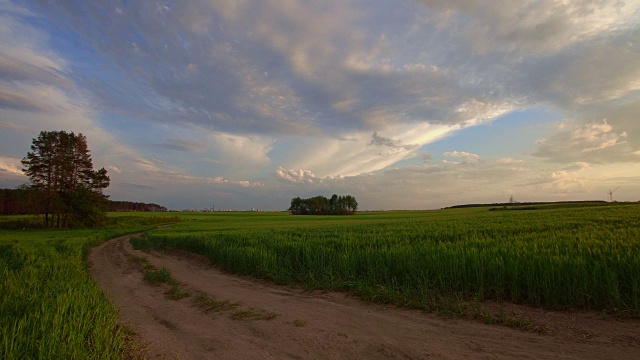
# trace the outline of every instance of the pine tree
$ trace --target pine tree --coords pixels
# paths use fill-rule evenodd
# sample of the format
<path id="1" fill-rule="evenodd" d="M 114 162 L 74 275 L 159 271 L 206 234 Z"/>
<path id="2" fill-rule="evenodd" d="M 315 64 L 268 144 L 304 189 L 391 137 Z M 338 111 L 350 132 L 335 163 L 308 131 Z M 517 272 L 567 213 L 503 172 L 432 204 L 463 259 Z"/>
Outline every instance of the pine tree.
<path id="1" fill-rule="evenodd" d="M 110 180 L 104 167 L 94 172 L 91 156 L 87 144 L 85 135 L 80 134 L 68 133 L 64 131 L 42 131 L 37 138 L 33 139 L 30 151 L 22 161 L 23 171 L 30 179 L 30 188 L 41 194 L 45 227 L 96 226 L 104 217 L 104 206 L 106 198 L 101 191 L 109 186 Z"/>

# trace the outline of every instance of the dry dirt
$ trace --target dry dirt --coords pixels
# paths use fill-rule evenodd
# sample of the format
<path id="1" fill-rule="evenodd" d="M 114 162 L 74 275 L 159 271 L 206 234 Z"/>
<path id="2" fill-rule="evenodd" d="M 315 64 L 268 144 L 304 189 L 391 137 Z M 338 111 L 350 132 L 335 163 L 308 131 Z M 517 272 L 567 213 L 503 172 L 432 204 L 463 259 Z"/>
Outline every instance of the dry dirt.
<path id="1" fill-rule="evenodd" d="M 120 310 L 122 321 L 132 327 L 148 347 L 145 356 L 150 359 L 460 359 L 640 359 L 640 320 L 622 320 L 594 312 L 585 313 L 551 312 L 509 305 L 507 311 L 515 310 L 552 330 L 550 335 L 541 334 L 463 319 L 444 319 L 416 310 L 410 310 L 365 303 L 347 294 L 310 292 L 275 285 L 223 272 L 198 255 L 181 252 L 165 254 L 132 250 L 127 237 L 120 237 L 93 248 L 89 256 L 90 272 Z M 168 285 L 154 286 L 143 281 L 142 266 L 131 261 L 131 255 L 146 257 L 155 268 L 167 267 L 175 279 L 192 292 L 192 297 L 172 301 L 166 294 Z M 193 303 L 197 292 L 203 292 L 220 301 L 238 302 L 238 308 L 219 311 L 207 310 Z M 260 314 L 277 315 L 271 319 L 260 319 Z"/>

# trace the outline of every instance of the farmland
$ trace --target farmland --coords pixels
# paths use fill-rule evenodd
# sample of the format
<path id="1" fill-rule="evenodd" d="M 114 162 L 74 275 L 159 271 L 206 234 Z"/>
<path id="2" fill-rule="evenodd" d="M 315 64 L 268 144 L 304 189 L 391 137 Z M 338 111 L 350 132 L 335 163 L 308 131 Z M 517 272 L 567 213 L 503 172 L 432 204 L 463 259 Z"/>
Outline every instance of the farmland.
<path id="1" fill-rule="evenodd" d="M 229 271 L 305 288 L 348 291 L 368 300 L 443 312 L 466 311 L 457 306 L 469 301 L 500 300 L 557 310 L 580 309 L 602 310 L 636 318 L 640 313 L 640 204 L 615 206 L 569 207 L 543 207 L 529 211 L 490 211 L 486 208 L 364 213 L 348 217 L 297 217 L 282 213 L 194 214 L 189 222 L 180 223 L 169 229 L 157 229 L 134 241 L 135 246 L 146 248 L 177 248 L 205 255 L 214 263 Z"/>
<path id="2" fill-rule="evenodd" d="M 125 355 L 131 341 L 127 329 L 118 322 L 118 313 L 87 272 L 86 254 L 89 247 L 122 234 L 145 231 L 145 236 L 130 240 L 136 248 L 157 249 L 173 248 L 201 254 L 226 271 L 308 290 L 324 290 L 346 292 L 375 303 L 392 304 L 455 316 L 478 316 L 473 304 L 496 300 L 554 310 L 598 310 L 626 318 L 638 318 L 640 314 L 640 204 L 605 204 L 601 206 L 547 206 L 508 211 L 492 211 L 490 207 L 421 211 L 364 212 L 351 216 L 293 216 L 287 213 L 175 213 L 181 218 L 155 218 L 153 214 L 111 214 L 110 224 L 98 230 L 21 230 L 29 217 L 0 218 L 3 227 L 16 230 L 0 230 L 0 325 L 2 358 L 117 358 Z M 171 227 L 155 227 L 164 222 L 172 222 Z"/>

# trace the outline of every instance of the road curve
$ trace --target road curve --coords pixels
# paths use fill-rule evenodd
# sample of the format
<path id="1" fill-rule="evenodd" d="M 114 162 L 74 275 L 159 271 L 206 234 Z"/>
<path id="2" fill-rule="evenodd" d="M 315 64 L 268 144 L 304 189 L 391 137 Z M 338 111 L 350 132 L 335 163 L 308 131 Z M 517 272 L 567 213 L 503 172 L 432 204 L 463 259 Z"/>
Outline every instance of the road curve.
<path id="1" fill-rule="evenodd" d="M 175 251 L 170 254 L 133 250 L 128 240 L 131 236 L 123 236 L 91 249 L 89 256 L 90 273 L 120 310 L 121 320 L 133 328 L 148 345 L 146 356 L 151 359 L 161 358 L 202 359 L 505 359 L 637 359 L 640 352 L 640 321 L 618 321 L 595 314 L 571 314 L 546 312 L 530 309 L 531 316 L 549 323 L 556 331 L 551 335 L 544 335 L 466 320 L 444 319 L 418 311 L 368 304 L 342 293 L 305 292 L 222 272 L 199 255 Z M 166 267 L 192 296 L 179 300 L 170 300 L 166 294 L 167 286 L 153 286 L 143 281 L 142 266 L 132 260 L 132 256 L 146 258 L 155 268 Z M 218 311 L 207 311 L 193 302 L 197 293 L 205 293 L 212 298 L 237 304 L 237 308 Z M 263 318 L 254 314 L 271 314 Z"/>

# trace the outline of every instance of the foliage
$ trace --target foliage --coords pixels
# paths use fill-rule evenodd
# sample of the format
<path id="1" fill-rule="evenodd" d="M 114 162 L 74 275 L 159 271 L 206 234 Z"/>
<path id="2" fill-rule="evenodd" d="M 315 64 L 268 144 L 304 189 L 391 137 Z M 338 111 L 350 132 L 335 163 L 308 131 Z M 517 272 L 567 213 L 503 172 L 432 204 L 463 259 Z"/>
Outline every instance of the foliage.
<path id="1" fill-rule="evenodd" d="M 112 212 L 119 211 L 129 212 L 130 211 L 153 212 L 167 211 L 167 208 L 158 204 L 126 201 L 116 201 L 110 200 L 108 206 L 108 211 Z"/>
<path id="2" fill-rule="evenodd" d="M 131 241 L 138 246 L 179 248 L 208 256 L 212 261 L 228 270 L 286 284 L 295 284 L 311 289 L 315 288 L 350 291 L 370 300 L 435 310 L 455 301 L 502 300 L 554 309 L 600 309 L 640 317 L 640 239 L 639 204 L 614 206 L 498 212 L 482 208 L 455 209 L 435 211 L 362 213 L 346 218 L 324 216 L 298 217 L 285 214 L 210 214 L 199 216 L 196 221 L 183 222 L 168 229 L 155 229 L 144 238 Z"/>
<path id="3" fill-rule="evenodd" d="M 15 215 L 38 214 L 44 213 L 42 205 L 38 202 L 39 192 L 31 188 L 27 184 L 15 189 L 0 189 L 0 215 Z M 167 211 L 167 208 L 158 204 L 126 201 L 118 201 L 108 200 L 108 211 L 113 212 L 128 212 L 132 211 L 141 212 L 162 212 Z"/>
<path id="4" fill-rule="evenodd" d="M 358 206 L 356 199 L 352 195 L 340 196 L 333 194 L 330 200 L 323 196 L 318 196 L 306 199 L 301 199 L 300 197 L 292 198 L 289 210 L 293 215 L 337 215 L 354 214 Z"/>
<path id="5" fill-rule="evenodd" d="M 16 189 L 0 189 L 0 215 L 20 215 L 41 213 L 43 211 L 38 206 L 38 198 L 37 200 L 38 193 L 28 188 L 28 186 L 22 186 Z"/>
<path id="6" fill-rule="evenodd" d="M 64 131 L 42 131 L 37 138 L 33 139 L 30 151 L 22 161 L 23 171 L 30 179 L 30 188 L 36 191 L 42 201 L 38 208 L 44 216 L 44 222 L 46 227 L 68 228 L 73 226 L 90 227 L 99 225 L 104 219 L 104 208 L 106 204 L 106 197 L 102 194 L 102 190 L 109 186 L 110 180 L 104 167 L 94 172 L 90 153 L 88 149 L 85 136 L 81 134 L 68 133 Z"/>
<path id="7" fill-rule="evenodd" d="M 136 224 L 135 220 L 117 222 L 98 230 L 40 230 L 0 231 L 0 315 L 0 359 L 114 359 L 126 357 L 128 332 L 118 322 L 117 310 L 113 307 L 87 272 L 86 256 L 88 247 L 106 239 L 145 230 L 166 222 L 166 218 L 144 217 L 145 224 Z M 0 223 L 6 222 L 4 217 L 0 217 Z"/>

